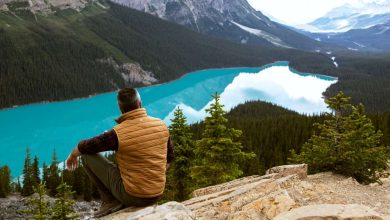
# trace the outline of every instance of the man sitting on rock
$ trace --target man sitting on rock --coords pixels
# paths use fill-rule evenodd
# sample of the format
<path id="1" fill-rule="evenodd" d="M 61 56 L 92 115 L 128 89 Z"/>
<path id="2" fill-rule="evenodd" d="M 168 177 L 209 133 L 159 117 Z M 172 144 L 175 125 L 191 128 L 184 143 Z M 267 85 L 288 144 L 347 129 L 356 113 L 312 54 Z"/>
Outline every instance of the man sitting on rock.
<path id="1" fill-rule="evenodd" d="M 97 187 L 102 200 L 102 204 L 99 210 L 94 213 L 94 217 L 100 217 L 119 210 L 124 206 L 147 206 L 155 203 L 164 192 L 166 177 L 166 170 L 173 158 L 173 148 L 166 125 L 159 119 L 148 116 L 142 104 L 139 94 L 136 89 L 131 88 L 123 89 L 118 92 L 117 100 L 122 115 L 116 121 L 118 124 L 111 130 L 93 138 L 81 141 L 73 150 L 68 157 L 66 163 L 68 169 L 73 171 L 77 166 L 78 157 L 80 155 L 85 169 L 90 178 Z M 116 150 L 116 157 L 117 165 L 111 162 L 97 152 Z"/>

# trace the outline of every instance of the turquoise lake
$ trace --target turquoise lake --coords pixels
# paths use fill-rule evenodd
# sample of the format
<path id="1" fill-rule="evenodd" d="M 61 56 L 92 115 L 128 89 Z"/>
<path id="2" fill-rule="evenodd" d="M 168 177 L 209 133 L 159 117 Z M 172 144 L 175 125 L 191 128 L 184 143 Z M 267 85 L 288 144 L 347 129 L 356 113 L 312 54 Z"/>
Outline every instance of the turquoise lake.
<path id="1" fill-rule="evenodd" d="M 259 68 L 240 68 L 212 69 L 194 72 L 186 75 L 178 80 L 168 83 L 139 89 L 143 104 L 149 115 L 163 119 L 168 125 L 175 109 L 179 105 L 191 123 L 203 119 L 205 115 L 204 109 L 208 107 L 212 99 L 211 95 L 217 92 L 221 95 L 221 101 L 225 106 L 226 110 L 250 100 L 261 100 L 271 102 L 304 114 L 313 114 L 328 111 L 321 94 L 330 86 L 338 81 L 334 77 L 304 73 L 300 73 L 288 67 L 288 62 L 278 62 Z M 64 161 L 72 148 L 81 140 L 92 137 L 112 128 L 115 124 L 114 119 L 120 115 L 116 101 L 116 91 L 87 98 L 68 101 L 27 105 L 0 111 L 0 166 L 7 165 L 11 168 L 12 176 L 19 175 L 22 170 L 26 147 L 30 148 L 31 154 L 39 157 L 41 165 L 43 161 L 50 163 L 54 147 L 59 159 Z"/>

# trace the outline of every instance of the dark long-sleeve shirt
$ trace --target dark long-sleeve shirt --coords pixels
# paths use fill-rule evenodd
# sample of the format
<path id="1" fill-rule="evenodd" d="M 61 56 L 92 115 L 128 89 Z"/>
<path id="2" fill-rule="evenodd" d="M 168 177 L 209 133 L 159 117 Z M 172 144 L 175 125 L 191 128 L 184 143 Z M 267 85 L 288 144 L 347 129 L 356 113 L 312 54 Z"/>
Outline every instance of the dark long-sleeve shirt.
<path id="1" fill-rule="evenodd" d="M 83 154 L 93 154 L 104 151 L 117 151 L 118 149 L 118 139 L 116 134 L 114 130 L 113 129 L 111 130 L 106 132 L 98 136 L 89 139 L 83 140 L 78 144 L 78 150 Z M 167 144 L 167 163 L 170 163 L 174 158 L 174 147 L 170 137 L 169 138 Z"/>

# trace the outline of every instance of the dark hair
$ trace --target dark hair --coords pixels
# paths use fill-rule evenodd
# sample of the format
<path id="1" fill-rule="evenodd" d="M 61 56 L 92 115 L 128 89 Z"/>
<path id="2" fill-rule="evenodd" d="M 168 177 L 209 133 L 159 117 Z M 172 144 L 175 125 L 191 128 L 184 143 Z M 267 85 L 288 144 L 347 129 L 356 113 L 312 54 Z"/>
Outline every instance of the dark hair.
<path id="1" fill-rule="evenodd" d="M 126 88 L 119 90 L 117 97 L 121 110 L 123 113 L 131 111 L 141 107 L 141 100 L 138 91 L 134 88 Z"/>

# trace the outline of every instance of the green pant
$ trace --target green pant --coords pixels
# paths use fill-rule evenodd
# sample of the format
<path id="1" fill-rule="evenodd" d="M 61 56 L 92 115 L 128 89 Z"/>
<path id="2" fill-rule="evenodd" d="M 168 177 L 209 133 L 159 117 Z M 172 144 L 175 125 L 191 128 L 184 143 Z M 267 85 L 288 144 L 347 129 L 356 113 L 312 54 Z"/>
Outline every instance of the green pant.
<path id="1" fill-rule="evenodd" d="M 139 198 L 128 195 L 128 194 L 125 190 L 119 169 L 116 165 L 101 155 L 99 154 L 94 154 L 88 155 L 86 154 L 81 156 L 82 161 L 87 174 L 88 174 L 93 183 L 95 184 L 98 190 L 102 200 L 108 202 L 114 199 L 119 201 L 126 206 L 147 206 L 157 202 L 158 197 L 154 198 Z"/>

